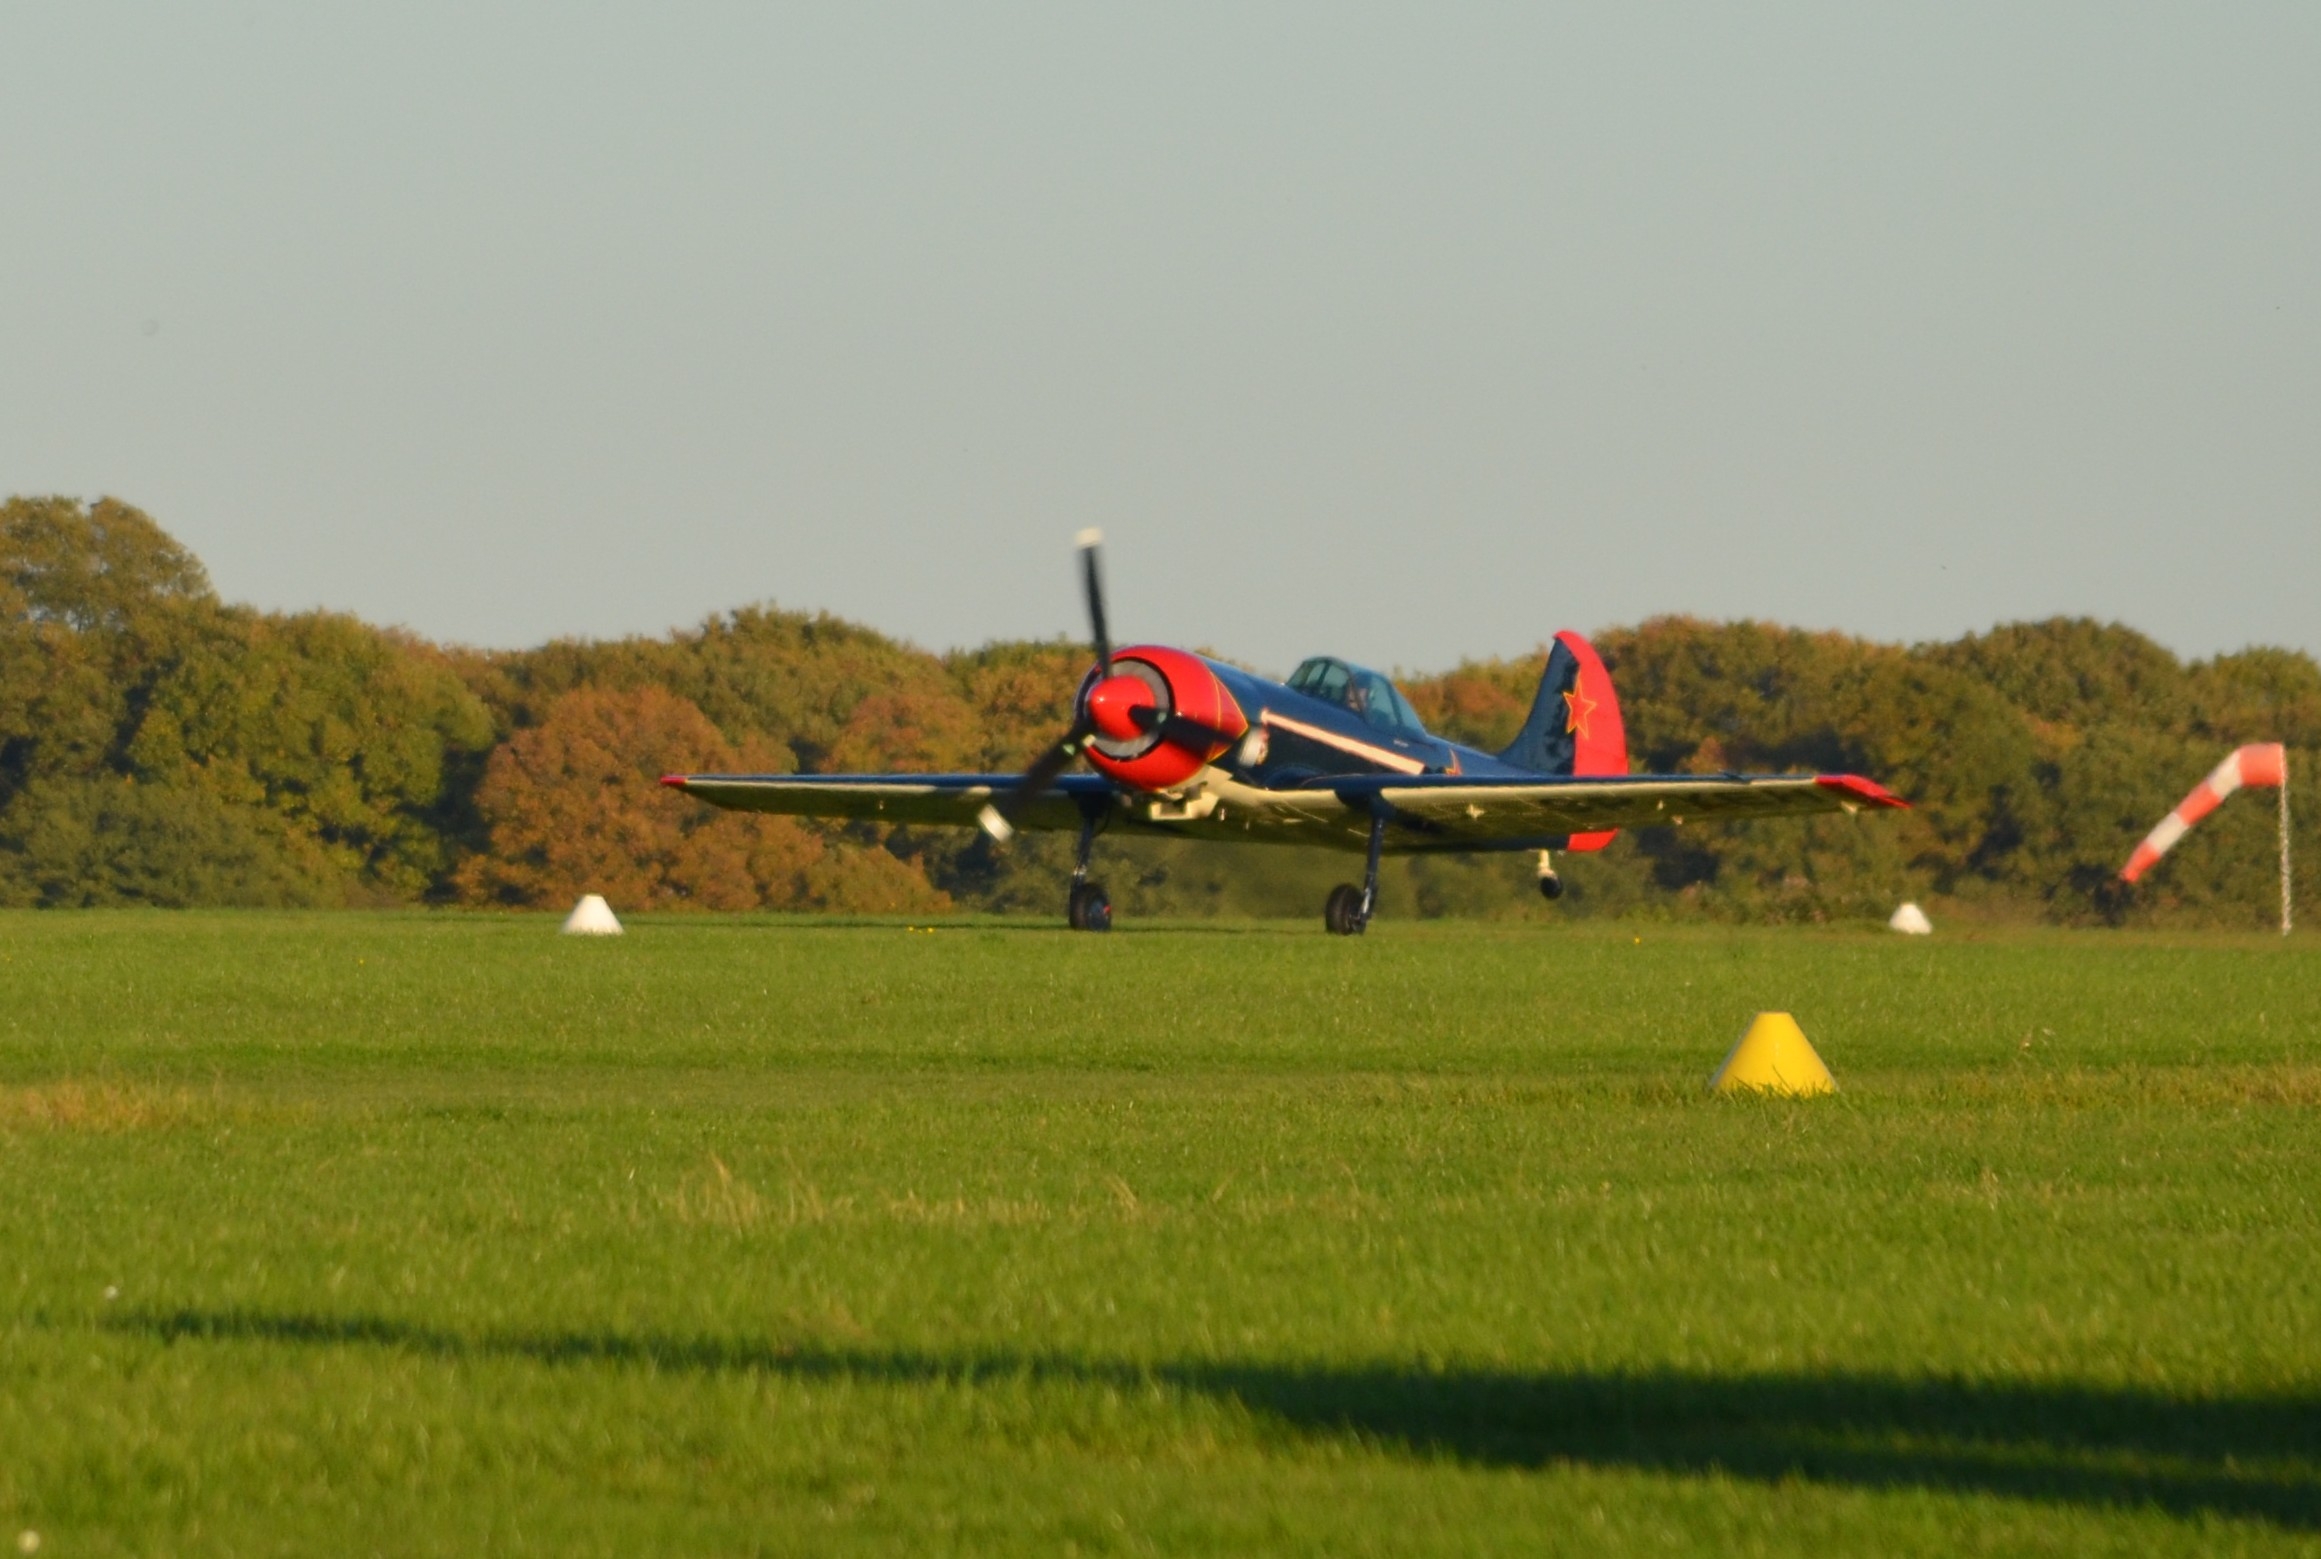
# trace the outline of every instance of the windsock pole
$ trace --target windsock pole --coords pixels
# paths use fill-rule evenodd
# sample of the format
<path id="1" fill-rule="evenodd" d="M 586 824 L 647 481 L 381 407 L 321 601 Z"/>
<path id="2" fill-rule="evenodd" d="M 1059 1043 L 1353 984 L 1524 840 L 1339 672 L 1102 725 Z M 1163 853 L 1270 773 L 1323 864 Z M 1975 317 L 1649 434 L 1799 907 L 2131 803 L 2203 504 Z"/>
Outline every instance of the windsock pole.
<path id="1" fill-rule="evenodd" d="M 2281 919 L 2281 933 L 2285 936 L 2290 934 L 2292 926 L 2292 893 L 2290 796 L 2286 753 L 2284 748 L 2279 796 L 2279 832 Z"/>

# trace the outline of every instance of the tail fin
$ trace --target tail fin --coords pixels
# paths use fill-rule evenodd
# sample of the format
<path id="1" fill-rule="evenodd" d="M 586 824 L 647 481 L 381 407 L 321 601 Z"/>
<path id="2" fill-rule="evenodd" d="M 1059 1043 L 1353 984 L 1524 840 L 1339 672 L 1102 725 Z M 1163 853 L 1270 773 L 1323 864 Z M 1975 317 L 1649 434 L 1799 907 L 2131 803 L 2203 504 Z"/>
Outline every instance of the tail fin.
<path id="1" fill-rule="evenodd" d="M 1623 722 L 1611 680 L 1594 648 L 1579 634 L 1568 630 L 1557 633 L 1530 714 L 1516 739 L 1498 755 L 1505 762 L 1551 776 L 1625 775 L 1629 769 Z M 1614 836 L 1614 831 L 1573 835 L 1567 848 L 1579 851 L 1602 849 Z"/>

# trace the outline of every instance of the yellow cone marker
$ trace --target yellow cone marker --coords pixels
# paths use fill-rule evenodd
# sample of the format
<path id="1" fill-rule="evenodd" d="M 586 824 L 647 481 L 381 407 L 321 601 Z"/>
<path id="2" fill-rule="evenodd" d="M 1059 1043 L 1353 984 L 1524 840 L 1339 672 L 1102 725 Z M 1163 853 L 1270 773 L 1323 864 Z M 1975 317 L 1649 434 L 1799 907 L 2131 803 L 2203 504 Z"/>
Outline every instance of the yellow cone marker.
<path id="1" fill-rule="evenodd" d="M 1805 1097 L 1837 1091 L 1832 1075 L 1789 1012 L 1760 1012 L 1708 1083 L 1711 1090 L 1725 1092 L 1752 1090 L 1788 1097 Z"/>

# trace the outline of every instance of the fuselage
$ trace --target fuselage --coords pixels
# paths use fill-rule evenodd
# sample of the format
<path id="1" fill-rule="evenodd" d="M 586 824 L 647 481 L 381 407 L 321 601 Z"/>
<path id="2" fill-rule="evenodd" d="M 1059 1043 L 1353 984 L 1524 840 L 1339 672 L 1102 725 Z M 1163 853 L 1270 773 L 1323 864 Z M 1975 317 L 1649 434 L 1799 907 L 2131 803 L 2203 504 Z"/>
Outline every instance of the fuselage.
<path id="1" fill-rule="evenodd" d="M 1113 673 L 1141 679 L 1159 713 L 1146 717 L 1153 727 L 1125 740 L 1098 735 L 1086 752 L 1091 765 L 1120 783 L 1163 794 L 1184 788 L 1208 770 L 1239 784 L 1270 790 L 1294 789 L 1349 776 L 1512 776 L 1530 772 L 1490 754 L 1426 732 L 1406 700 L 1386 676 L 1344 661 L 1324 657 L 1306 661 L 1288 682 L 1278 682 L 1205 656 L 1158 646 L 1130 646 L 1115 652 Z M 1158 716 L 1184 714 L 1228 741 L 1167 734 Z M 1079 694 L 1083 705 L 1100 682 L 1093 667 Z"/>
<path id="2" fill-rule="evenodd" d="M 1329 697 L 1327 684 L 1311 693 L 1214 662 L 1207 662 L 1254 723 L 1269 732 L 1257 764 L 1237 771 L 1237 777 L 1271 789 L 1342 775 L 1376 773 L 1468 775 L 1511 775 L 1526 772 L 1489 753 L 1427 733 L 1400 693 L 1385 676 L 1334 659 L 1324 664 L 1349 672 L 1349 686 L 1360 690 L 1364 678 L 1374 678 L 1365 707 L 1357 710 L 1345 696 Z M 1381 706 L 1380 687 L 1392 693 L 1393 704 Z"/>

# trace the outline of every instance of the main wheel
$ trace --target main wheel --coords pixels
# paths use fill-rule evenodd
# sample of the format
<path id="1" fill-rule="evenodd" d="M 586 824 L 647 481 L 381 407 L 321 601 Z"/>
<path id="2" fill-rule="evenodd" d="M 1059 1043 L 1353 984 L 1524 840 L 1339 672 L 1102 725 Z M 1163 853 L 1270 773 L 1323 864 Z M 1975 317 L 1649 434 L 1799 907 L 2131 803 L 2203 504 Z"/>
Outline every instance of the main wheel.
<path id="1" fill-rule="evenodd" d="M 1362 890 L 1352 885 L 1339 885 L 1331 890 L 1325 903 L 1324 924 L 1331 934 L 1349 936 L 1361 934 L 1366 927 L 1366 920 L 1362 913 Z"/>
<path id="2" fill-rule="evenodd" d="M 1542 897 L 1551 902 L 1560 899 L 1564 891 L 1564 885 L 1558 875 L 1550 873 L 1538 878 L 1538 887 Z"/>
<path id="3" fill-rule="evenodd" d="M 1068 920 L 1073 930 L 1103 932 L 1112 928 L 1112 910 L 1103 885 L 1095 882 L 1083 882 L 1072 885 L 1068 902 Z"/>

